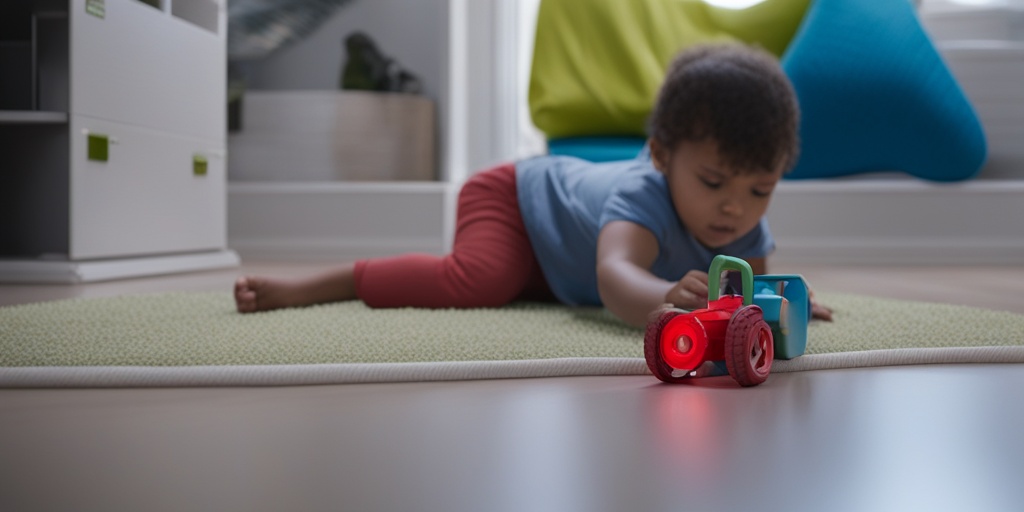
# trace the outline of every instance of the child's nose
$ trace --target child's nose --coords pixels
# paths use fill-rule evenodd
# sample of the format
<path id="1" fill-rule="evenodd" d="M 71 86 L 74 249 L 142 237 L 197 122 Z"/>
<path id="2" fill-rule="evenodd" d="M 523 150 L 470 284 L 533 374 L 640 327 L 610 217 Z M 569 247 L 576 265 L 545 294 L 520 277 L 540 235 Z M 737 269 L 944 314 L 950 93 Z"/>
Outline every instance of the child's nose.
<path id="1" fill-rule="evenodd" d="M 743 212 L 743 208 L 739 201 L 728 199 L 723 202 L 721 207 L 723 213 L 730 216 L 741 216 Z"/>

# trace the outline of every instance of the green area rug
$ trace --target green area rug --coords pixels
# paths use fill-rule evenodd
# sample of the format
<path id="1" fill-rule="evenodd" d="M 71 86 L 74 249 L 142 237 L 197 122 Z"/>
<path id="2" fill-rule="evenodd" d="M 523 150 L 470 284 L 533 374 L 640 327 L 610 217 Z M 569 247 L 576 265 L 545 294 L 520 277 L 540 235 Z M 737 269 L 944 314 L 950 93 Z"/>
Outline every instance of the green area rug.
<path id="1" fill-rule="evenodd" d="M 527 303 L 496 309 L 454 310 L 393 309 L 376 311 L 354 302 L 243 315 L 236 313 L 229 293 L 166 293 L 162 294 L 57 301 L 0 308 L 0 387 L 278 385 L 649 373 L 643 360 L 642 331 L 626 326 L 602 310 Z M 835 322 L 812 322 L 806 355 L 790 361 L 776 361 L 773 372 L 880 365 L 973 362 L 1024 362 L 1024 315 L 956 306 L 821 293 L 821 300 L 835 310 Z"/>

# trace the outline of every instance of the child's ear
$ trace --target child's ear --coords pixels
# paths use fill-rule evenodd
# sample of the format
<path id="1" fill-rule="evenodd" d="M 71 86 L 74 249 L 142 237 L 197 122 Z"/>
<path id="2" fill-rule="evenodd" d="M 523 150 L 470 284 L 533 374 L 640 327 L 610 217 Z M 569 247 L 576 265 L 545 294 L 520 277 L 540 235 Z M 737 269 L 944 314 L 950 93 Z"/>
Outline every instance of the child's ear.
<path id="1" fill-rule="evenodd" d="M 657 170 L 663 174 L 667 174 L 669 166 L 668 164 L 670 160 L 668 151 L 652 137 L 647 140 L 650 148 L 651 161 L 656 170 Z"/>

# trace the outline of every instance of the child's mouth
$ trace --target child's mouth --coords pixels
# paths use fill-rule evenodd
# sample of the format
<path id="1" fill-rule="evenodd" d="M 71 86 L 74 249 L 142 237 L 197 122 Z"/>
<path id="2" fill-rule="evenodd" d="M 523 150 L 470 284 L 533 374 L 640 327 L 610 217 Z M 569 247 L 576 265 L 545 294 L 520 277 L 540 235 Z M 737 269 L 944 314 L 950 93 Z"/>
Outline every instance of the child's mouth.
<path id="1" fill-rule="evenodd" d="M 732 227 L 719 225 L 708 225 L 706 230 L 702 238 L 701 243 L 710 248 L 719 248 L 733 241 L 736 237 L 735 233 L 736 229 Z"/>
<path id="2" fill-rule="evenodd" d="M 720 235 L 731 235 L 735 233 L 735 228 L 727 226 L 711 225 L 710 230 L 714 233 Z"/>

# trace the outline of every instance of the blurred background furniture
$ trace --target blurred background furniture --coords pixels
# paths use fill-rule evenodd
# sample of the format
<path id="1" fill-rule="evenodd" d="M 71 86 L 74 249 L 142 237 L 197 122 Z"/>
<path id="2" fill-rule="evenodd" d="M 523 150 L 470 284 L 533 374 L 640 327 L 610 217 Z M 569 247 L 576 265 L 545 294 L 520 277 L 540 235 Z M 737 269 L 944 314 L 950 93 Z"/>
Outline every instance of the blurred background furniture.
<path id="1" fill-rule="evenodd" d="M 8 55 L 0 63 L 5 100 L 0 115 L 0 152 L 3 156 L 0 191 L 0 280 L 77 282 L 236 265 L 239 258 L 227 248 L 226 210 L 225 83 L 226 0 L 14 0 L 5 2 L 0 34 Z M 22 53 L 11 58 L 12 48 Z"/>

